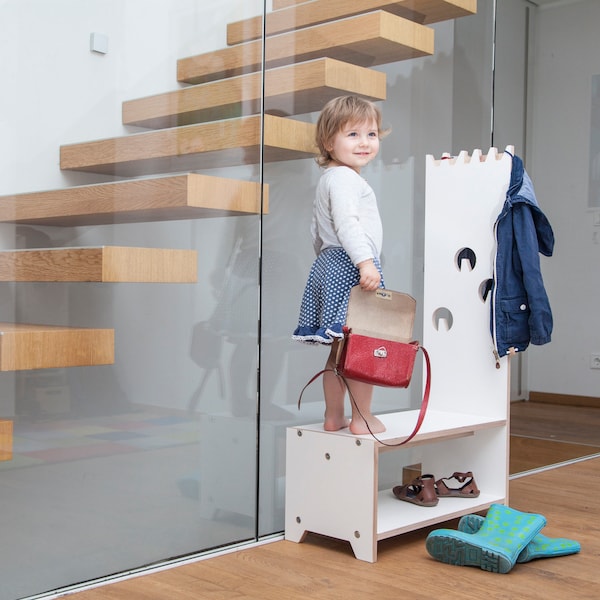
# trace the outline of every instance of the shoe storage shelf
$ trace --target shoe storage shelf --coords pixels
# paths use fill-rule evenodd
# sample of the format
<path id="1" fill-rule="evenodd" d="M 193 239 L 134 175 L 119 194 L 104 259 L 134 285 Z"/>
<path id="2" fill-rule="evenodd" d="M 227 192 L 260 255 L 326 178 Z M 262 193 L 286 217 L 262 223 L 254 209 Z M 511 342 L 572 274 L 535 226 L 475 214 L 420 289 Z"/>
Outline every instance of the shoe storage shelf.
<path id="1" fill-rule="evenodd" d="M 286 492 L 285 539 L 300 543 L 309 532 L 349 541 L 357 559 L 375 563 L 377 559 L 377 541 L 487 508 L 493 503 L 508 503 L 509 401 L 509 365 L 506 357 L 496 363 L 489 327 L 491 294 L 485 294 L 486 284 L 492 277 L 495 246 L 493 224 L 502 207 L 510 178 L 511 156 L 491 148 L 486 156 L 476 149 L 470 157 L 466 151 L 455 157 L 445 156 L 439 161 L 428 155 L 426 171 L 425 250 L 423 345 L 428 349 L 433 367 L 429 408 L 419 433 L 406 445 L 396 445 L 409 435 L 417 419 L 418 409 L 379 415 L 387 430 L 376 437 L 350 434 L 348 430 L 327 433 L 320 424 L 289 427 L 286 436 Z M 440 498 L 436 507 L 425 507 L 398 500 L 392 493 L 392 486 L 403 482 L 403 472 L 415 473 L 432 474 L 436 479 L 471 470 L 481 493 L 477 498 Z M 397 465 L 398 479 L 392 485 L 379 479 L 379 456 L 393 451 L 393 465 Z"/>

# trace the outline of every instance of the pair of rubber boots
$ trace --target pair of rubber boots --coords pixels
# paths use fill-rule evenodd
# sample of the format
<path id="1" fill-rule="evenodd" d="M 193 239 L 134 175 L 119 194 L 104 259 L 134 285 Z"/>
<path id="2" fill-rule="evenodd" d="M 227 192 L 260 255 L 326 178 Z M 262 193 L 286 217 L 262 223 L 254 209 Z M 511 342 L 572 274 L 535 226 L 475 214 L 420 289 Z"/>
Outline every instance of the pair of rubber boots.
<path id="1" fill-rule="evenodd" d="M 546 519 L 541 515 L 521 512 L 500 504 L 492 504 L 485 518 L 475 514 L 463 516 L 459 521 L 458 530 L 442 529 L 431 531 L 426 540 L 426 549 L 432 557 L 447 564 L 466 566 L 476 566 L 487 571 L 499 573 L 508 573 L 516 563 L 524 563 L 535 559 L 562 556 L 579 552 L 581 546 L 577 541 L 561 538 L 549 538 L 539 533 L 546 524 Z"/>

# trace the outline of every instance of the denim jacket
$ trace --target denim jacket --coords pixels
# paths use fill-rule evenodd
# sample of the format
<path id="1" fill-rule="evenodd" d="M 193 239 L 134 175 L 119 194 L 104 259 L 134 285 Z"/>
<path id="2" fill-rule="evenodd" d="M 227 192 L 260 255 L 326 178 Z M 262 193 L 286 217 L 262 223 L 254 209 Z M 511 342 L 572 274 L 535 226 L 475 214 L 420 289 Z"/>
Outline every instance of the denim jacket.
<path id="1" fill-rule="evenodd" d="M 542 279 L 539 253 L 551 257 L 554 246 L 554 235 L 549 222 L 538 206 L 532 182 L 524 168 L 521 158 L 514 156 L 512 160 L 511 177 L 503 208 L 495 223 L 496 251 L 494 267 L 493 296 L 491 306 L 491 326 L 497 360 L 508 353 L 511 348 L 517 351 L 524 351 L 529 344 L 542 345 L 550 342 L 553 324 L 552 312 Z"/>

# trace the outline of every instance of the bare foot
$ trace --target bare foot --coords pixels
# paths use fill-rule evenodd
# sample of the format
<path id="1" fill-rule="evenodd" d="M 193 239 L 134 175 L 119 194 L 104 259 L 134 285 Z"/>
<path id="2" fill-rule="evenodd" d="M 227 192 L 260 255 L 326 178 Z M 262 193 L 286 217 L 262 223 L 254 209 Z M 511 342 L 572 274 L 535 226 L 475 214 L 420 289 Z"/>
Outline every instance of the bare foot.
<path id="1" fill-rule="evenodd" d="M 325 414 L 324 424 L 323 426 L 325 431 L 337 431 L 345 428 L 349 426 L 350 422 L 345 416 L 329 418 Z"/>
<path id="2" fill-rule="evenodd" d="M 365 415 L 365 419 L 360 417 L 352 420 L 349 426 L 351 433 L 355 434 L 382 433 L 386 431 L 385 425 L 376 417 L 372 415 Z"/>

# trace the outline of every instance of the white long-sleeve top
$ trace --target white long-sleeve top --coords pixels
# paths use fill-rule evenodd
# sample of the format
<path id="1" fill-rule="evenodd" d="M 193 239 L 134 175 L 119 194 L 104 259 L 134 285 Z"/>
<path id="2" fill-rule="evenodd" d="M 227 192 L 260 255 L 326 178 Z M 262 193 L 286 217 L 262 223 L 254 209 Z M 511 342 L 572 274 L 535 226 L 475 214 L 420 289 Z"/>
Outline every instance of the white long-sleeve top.
<path id="1" fill-rule="evenodd" d="M 314 204 L 311 231 L 314 250 L 317 255 L 325 249 L 332 247 L 342 247 L 350 257 L 354 265 L 372 258 L 379 258 L 381 252 L 383 234 L 381 221 L 374 192 L 364 178 L 351 168 L 344 166 L 335 166 L 327 169 L 318 182 Z"/>

